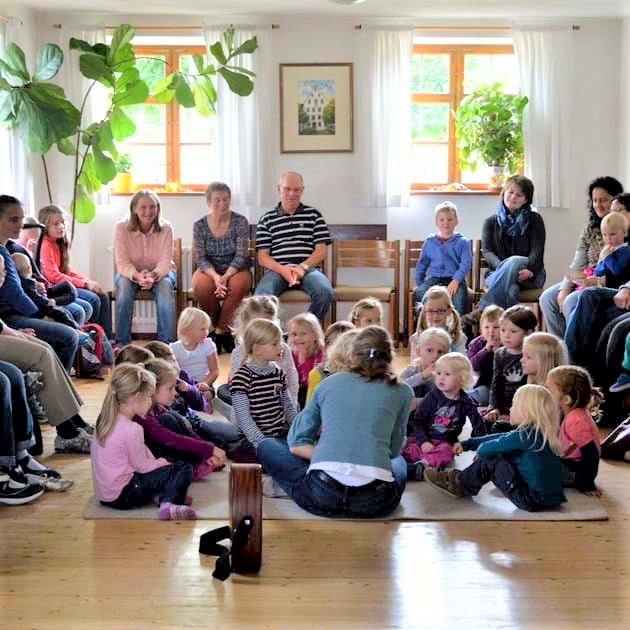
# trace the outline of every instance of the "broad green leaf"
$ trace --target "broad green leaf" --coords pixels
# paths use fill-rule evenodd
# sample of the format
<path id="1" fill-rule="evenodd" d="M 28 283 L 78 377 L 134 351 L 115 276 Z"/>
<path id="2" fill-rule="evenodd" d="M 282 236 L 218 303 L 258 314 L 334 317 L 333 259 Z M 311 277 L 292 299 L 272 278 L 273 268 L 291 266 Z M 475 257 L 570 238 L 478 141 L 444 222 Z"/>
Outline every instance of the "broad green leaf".
<path id="1" fill-rule="evenodd" d="M 241 96 L 248 96 L 253 91 L 254 85 L 250 78 L 245 75 L 239 74 L 226 69 L 227 68 L 222 68 L 218 71 L 227 83 L 231 91 Z"/>
<path id="2" fill-rule="evenodd" d="M 127 44 L 119 49 L 115 57 L 111 68 L 117 72 L 123 72 L 129 68 L 135 67 L 136 59 L 135 53 L 132 44 Z"/>
<path id="3" fill-rule="evenodd" d="M 240 66 L 227 65 L 226 68 L 249 76 L 254 77 L 256 76 L 256 74 L 250 70 Z"/>
<path id="4" fill-rule="evenodd" d="M 105 62 L 101 57 L 92 53 L 85 53 L 80 56 L 79 64 L 81 73 L 87 78 L 92 79 L 99 80 L 110 71 L 107 64 Z"/>
<path id="5" fill-rule="evenodd" d="M 85 157 L 80 174 L 79 173 L 78 184 L 88 193 L 97 192 L 102 187 L 102 183 L 98 178 L 96 174 L 95 163 L 93 155 L 90 150 Z"/>
<path id="6" fill-rule="evenodd" d="M 107 120 L 101 124 L 95 134 L 92 142 L 103 151 L 106 151 L 110 153 L 113 159 L 118 159 L 118 150 L 114 142 L 111 128 L 111 124 L 109 120 Z"/>
<path id="7" fill-rule="evenodd" d="M 203 70 L 202 74 L 207 75 L 211 75 L 216 74 L 216 69 L 214 65 L 212 64 L 208 64 Z"/>
<path id="8" fill-rule="evenodd" d="M 217 95 L 215 87 L 211 80 L 207 77 L 197 77 L 196 82 L 201 88 L 205 93 L 212 112 L 216 111 L 215 107 L 217 99 Z"/>
<path id="9" fill-rule="evenodd" d="M 46 88 L 47 93 L 55 96 L 61 99 L 65 99 L 65 93 L 62 87 L 52 83 L 40 83 L 40 85 L 46 85 L 45 90 Z"/>
<path id="10" fill-rule="evenodd" d="M 178 74 L 168 74 L 157 81 L 154 87 L 152 98 L 159 103 L 167 103 L 171 101 L 174 96 L 174 88 L 173 83 L 177 83 Z"/>
<path id="11" fill-rule="evenodd" d="M 111 110 L 110 115 L 111 129 L 113 137 L 116 141 L 121 142 L 135 133 L 136 127 L 134 123 L 123 111 L 120 107 L 115 107 Z"/>
<path id="12" fill-rule="evenodd" d="M 24 53 L 20 47 L 13 43 L 10 43 L 5 49 L 2 55 L 3 59 L 10 68 L 13 74 L 26 82 L 30 81 L 30 76 L 26 64 Z"/>
<path id="13" fill-rule="evenodd" d="M 90 145 L 93 140 L 93 136 L 96 132 L 98 128 L 98 123 L 92 123 L 84 130 L 81 135 L 82 143 L 85 145 Z"/>
<path id="14" fill-rule="evenodd" d="M 87 42 L 86 41 L 74 38 L 71 38 L 69 44 L 69 50 L 80 50 L 84 52 L 91 53 L 96 52 L 94 47 Z"/>
<path id="15" fill-rule="evenodd" d="M 175 95 L 175 91 L 171 89 L 167 89 L 157 94 L 154 94 L 152 98 L 157 103 L 163 104 L 171 102 L 171 101 Z"/>
<path id="16" fill-rule="evenodd" d="M 234 26 L 230 25 L 225 31 L 223 35 L 226 45 L 228 51 L 232 51 L 233 47 L 234 33 Z"/>
<path id="17" fill-rule="evenodd" d="M 96 174 L 101 183 L 105 184 L 112 180 L 116 176 L 117 172 L 116 166 L 114 161 L 103 153 L 96 144 L 92 146 L 95 163 Z"/>
<path id="18" fill-rule="evenodd" d="M 196 110 L 202 115 L 208 117 L 213 111 L 209 103 L 208 98 L 206 93 L 197 81 L 195 81 L 194 86 L 193 92 L 194 96 L 194 102 Z"/>
<path id="19" fill-rule="evenodd" d="M 129 44 L 134 35 L 133 28 L 128 24 L 122 24 L 115 30 L 108 50 L 107 51 L 107 63 L 110 65 L 114 64 L 119 50 Z"/>
<path id="20" fill-rule="evenodd" d="M 0 94 L 0 121 L 4 121 L 8 119 L 13 117 L 14 112 L 13 109 L 13 105 L 11 93 L 3 91 Z"/>
<path id="21" fill-rule="evenodd" d="M 193 53 L 192 56 L 194 62 L 198 73 L 201 74 L 203 71 L 204 65 L 204 61 L 203 56 L 197 53 Z"/>
<path id="22" fill-rule="evenodd" d="M 221 42 L 217 42 L 210 47 L 210 51 L 214 57 L 218 60 L 221 65 L 224 65 L 227 61 Z"/>
<path id="23" fill-rule="evenodd" d="M 73 142 L 66 138 L 61 138 L 57 143 L 57 147 L 60 153 L 65 155 L 74 156 L 76 152 L 76 148 Z"/>
<path id="24" fill-rule="evenodd" d="M 115 86 L 115 90 L 124 90 L 128 84 L 132 83 L 138 80 L 140 76 L 138 69 L 134 67 L 130 67 L 124 71 L 116 81 Z"/>
<path id="25" fill-rule="evenodd" d="M 57 73 L 63 62 L 63 53 L 60 47 L 54 44 L 47 43 L 40 47 L 37 54 L 35 71 L 33 77 L 33 81 L 46 81 L 54 77 Z"/>
<path id="26" fill-rule="evenodd" d="M 166 90 L 170 87 L 173 80 L 176 75 L 172 74 L 168 74 L 158 80 L 155 84 L 153 91 L 153 96 L 162 92 Z"/>
<path id="27" fill-rule="evenodd" d="M 232 53 L 231 57 L 233 57 L 244 53 L 249 54 L 253 53 L 258 47 L 257 42 L 257 37 L 252 37 L 251 39 L 247 40 L 242 44 Z"/>
<path id="28" fill-rule="evenodd" d="M 125 106 L 143 103 L 146 101 L 149 95 L 148 88 L 145 82 L 139 79 L 129 85 L 128 83 L 126 90 L 122 92 L 115 92 L 112 98 L 112 103 L 120 107 Z"/>
<path id="29" fill-rule="evenodd" d="M 180 80 L 177 85 L 175 93 L 177 101 L 182 106 L 187 108 L 191 108 L 195 106 L 195 102 L 193 93 L 188 83 L 184 77 L 180 77 Z"/>
<path id="30" fill-rule="evenodd" d="M 76 218 L 79 223 L 88 223 L 92 221 L 96 212 L 95 206 L 92 200 L 81 186 L 78 186 L 76 198 L 75 198 L 70 205 L 70 211 Z"/>
<path id="31" fill-rule="evenodd" d="M 96 43 L 93 47 L 94 52 L 105 59 L 107 54 L 108 47 L 106 44 L 102 43 Z"/>

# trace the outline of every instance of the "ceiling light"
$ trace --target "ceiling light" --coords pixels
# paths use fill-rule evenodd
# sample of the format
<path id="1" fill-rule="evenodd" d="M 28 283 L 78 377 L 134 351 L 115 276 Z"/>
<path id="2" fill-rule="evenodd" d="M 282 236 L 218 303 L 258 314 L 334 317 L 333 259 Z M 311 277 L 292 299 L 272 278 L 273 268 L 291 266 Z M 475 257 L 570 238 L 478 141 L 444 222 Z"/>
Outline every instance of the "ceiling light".
<path id="1" fill-rule="evenodd" d="M 359 4 L 364 2 L 367 0 L 330 0 L 328 1 L 336 4 L 349 5 Z"/>

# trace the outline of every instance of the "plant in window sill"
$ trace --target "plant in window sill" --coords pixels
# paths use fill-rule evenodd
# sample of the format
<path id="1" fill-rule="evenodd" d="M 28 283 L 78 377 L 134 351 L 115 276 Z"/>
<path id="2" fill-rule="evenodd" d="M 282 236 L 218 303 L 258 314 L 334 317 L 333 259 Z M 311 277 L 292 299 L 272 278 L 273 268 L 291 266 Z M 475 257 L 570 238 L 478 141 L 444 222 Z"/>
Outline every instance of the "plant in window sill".
<path id="1" fill-rule="evenodd" d="M 130 193 L 133 189 L 133 175 L 131 171 L 132 163 L 131 157 L 129 153 L 123 153 L 118 155 L 118 158 L 115 163 L 117 173 L 112 183 L 112 192 L 117 193 Z"/>
<path id="2" fill-rule="evenodd" d="M 496 82 L 490 85 L 480 87 L 461 101 L 455 114 L 456 135 L 460 166 L 464 169 L 475 171 L 479 159 L 495 169 L 489 185 L 490 190 L 500 189 L 502 185 L 500 171 L 512 173 L 517 171 L 523 160 L 523 142 L 522 123 L 523 111 L 528 102 L 528 97 L 506 94 L 503 90 L 500 82 Z"/>
<path id="3" fill-rule="evenodd" d="M 120 159 L 115 143 L 131 137 L 136 131 L 134 123 L 125 112 L 126 107 L 143 103 L 149 98 L 149 89 L 140 76 L 132 43 L 134 32 L 130 25 L 124 24 L 115 29 L 110 45 L 99 43 L 92 45 L 85 41 L 72 38 L 69 44 L 70 50 L 80 51 L 79 68 L 82 76 L 92 81 L 82 98 L 78 108 L 67 99 L 62 88 L 50 82 L 57 74 L 63 63 L 63 51 L 55 44 L 44 44 L 38 51 L 33 75 L 28 71 L 24 53 L 16 44 L 9 44 L 0 57 L 0 119 L 16 130 L 31 152 L 41 154 L 50 203 L 53 199 L 45 156 L 54 144 L 61 153 L 74 157 L 73 193 L 70 209 L 72 216 L 72 237 L 76 222 L 89 223 L 97 211 L 90 195 L 114 179 L 118 172 L 116 161 Z M 173 69 L 155 86 L 153 98 L 159 102 L 168 102 L 174 98 L 183 107 L 194 108 L 206 117 L 214 112 L 217 99 L 215 81 L 225 81 L 231 91 L 246 97 L 253 91 L 252 72 L 235 64 L 240 55 L 253 53 L 257 47 L 256 37 L 252 38 L 234 48 L 234 29 L 231 25 L 223 34 L 223 40 L 212 45 L 209 50 L 217 63 L 205 64 L 202 55 L 192 55 L 198 73 L 192 74 Z M 101 120 L 87 124 L 84 115 L 90 92 L 98 82 L 109 89 L 109 108 Z"/>

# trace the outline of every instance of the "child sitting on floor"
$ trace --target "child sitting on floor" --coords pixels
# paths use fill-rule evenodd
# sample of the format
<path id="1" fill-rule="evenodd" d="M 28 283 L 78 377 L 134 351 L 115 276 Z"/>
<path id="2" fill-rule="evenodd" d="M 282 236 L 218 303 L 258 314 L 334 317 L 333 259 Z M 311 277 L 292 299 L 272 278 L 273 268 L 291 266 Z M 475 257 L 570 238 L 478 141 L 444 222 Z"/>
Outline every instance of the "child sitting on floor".
<path id="1" fill-rule="evenodd" d="M 303 313 L 292 318 L 288 323 L 289 343 L 299 378 L 298 401 L 300 408 L 304 408 L 306 401 L 306 396 L 308 388 L 308 376 L 310 371 L 323 360 L 324 340 L 324 335 L 319 320 L 311 313 Z"/>
<path id="2" fill-rule="evenodd" d="M 424 398 L 418 408 L 412 424 L 414 436 L 409 438 L 402 452 L 403 456 L 408 463 L 408 480 L 422 480 L 425 467 L 441 467 L 450 465 L 453 460 L 453 445 L 455 445 L 468 417 L 473 425 L 473 435 L 485 435 L 486 428 L 473 400 L 465 392 L 472 384 L 474 377 L 469 359 L 458 353 L 449 353 L 442 356 L 436 361 L 434 366 L 435 386 Z"/>
<path id="3" fill-rule="evenodd" d="M 597 496 L 601 494 L 595 485 L 601 451 L 599 433 L 589 409 L 593 396 L 601 397 L 599 391 L 593 388 L 591 379 L 587 371 L 577 366 L 564 365 L 552 369 L 547 376 L 546 385 L 556 401 L 563 416 L 559 432 L 563 470 L 563 486 L 574 487 L 587 494 Z"/>
<path id="4" fill-rule="evenodd" d="M 363 328 L 370 325 L 381 325 L 382 317 L 382 306 L 379 300 L 369 296 L 358 301 L 352 306 L 350 314 L 350 320 L 353 325 L 358 328 Z"/>
<path id="5" fill-rule="evenodd" d="M 545 385 L 548 373 L 554 368 L 567 363 L 565 350 L 562 343 L 556 336 L 549 333 L 541 332 L 535 332 L 525 338 L 523 343 L 521 363 L 523 373 L 527 376 L 527 384 Z"/>
<path id="6" fill-rule="evenodd" d="M 180 519 L 196 519 L 196 514 L 190 506 L 191 501 L 186 492 L 192 480 L 192 465 L 182 462 L 171 464 L 164 458 L 156 459 L 145 445 L 143 428 L 131 418 L 145 416 L 151 405 L 156 386 L 155 377 L 141 366 L 125 363 L 116 367 L 113 371 L 101 411 L 97 419 L 95 435 L 91 445 L 92 476 L 96 498 L 103 504 L 116 509 L 132 509 L 156 501 L 159 506 L 158 515 L 161 520 Z"/>
<path id="7" fill-rule="evenodd" d="M 465 450 L 476 450 L 476 460 L 464 470 L 443 471 L 431 469 L 425 471 L 425 480 L 454 497 L 476 496 L 485 484 L 492 481 L 510 501 L 520 509 L 533 512 L 557 507 L 566 500 L 562 487 L 562 468 L 559 455 L 561 451 L 558 435 L 558 412 L 556 403 L 549 391 L 540 385 L 524 385 L 515 393 L 509 419 L 513 429 L 509 433 L 472 438 L 454 446 L 455 455 Z"/>

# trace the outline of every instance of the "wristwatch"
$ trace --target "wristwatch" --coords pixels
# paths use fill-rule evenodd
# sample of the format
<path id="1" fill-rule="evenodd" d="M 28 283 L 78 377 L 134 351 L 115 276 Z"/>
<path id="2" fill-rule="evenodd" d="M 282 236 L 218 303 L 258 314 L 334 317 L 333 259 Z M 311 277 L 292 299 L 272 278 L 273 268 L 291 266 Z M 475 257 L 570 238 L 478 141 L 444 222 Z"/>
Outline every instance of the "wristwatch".
<path id="1" fill-rule="evenodd" d="M 298 265 L 306 272 L 310 269 L 310 266 L 304 262 L 303 262 Z"/>

